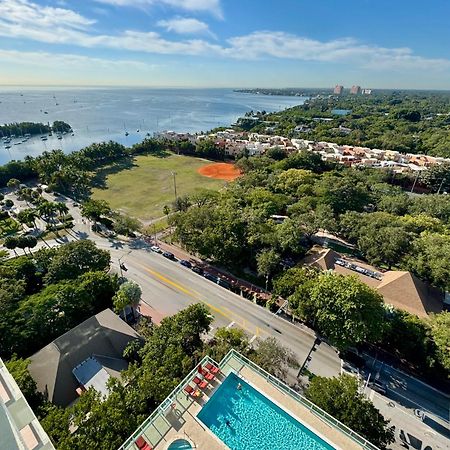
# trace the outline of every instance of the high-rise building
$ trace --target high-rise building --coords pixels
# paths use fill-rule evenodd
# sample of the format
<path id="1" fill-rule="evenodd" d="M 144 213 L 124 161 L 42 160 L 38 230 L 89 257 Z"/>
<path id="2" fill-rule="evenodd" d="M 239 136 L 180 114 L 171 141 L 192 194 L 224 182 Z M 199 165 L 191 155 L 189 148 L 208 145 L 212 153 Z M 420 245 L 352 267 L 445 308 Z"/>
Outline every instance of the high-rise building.
<path id="1" fill-rule="evenodd" d="M 350 93 L 356 95 L 360 93 L 361 91 L 361 87 L 357 85 L 353 85 L 351 88 Z"/>
<path id="2" fill-rule="evenodd" d="M 362 90 L 362 94 L 367 95 L 371 95 L 372 93 L 372 89 L 371 89 L 366 88 Z"/>
<path id="3" fill-rule="evenodd" d="M 344 87 L 341 85 L 336 85 L 334 89 L 334 94 L 339 95 L 341 95 L 343 92 Z"/>

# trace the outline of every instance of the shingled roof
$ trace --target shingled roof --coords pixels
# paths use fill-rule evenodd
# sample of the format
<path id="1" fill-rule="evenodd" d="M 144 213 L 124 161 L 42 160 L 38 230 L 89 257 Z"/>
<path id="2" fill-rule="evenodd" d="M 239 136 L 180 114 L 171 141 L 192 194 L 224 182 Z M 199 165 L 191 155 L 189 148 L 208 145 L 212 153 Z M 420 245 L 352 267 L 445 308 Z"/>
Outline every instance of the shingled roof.
<path id="1" fill-rule="evenodd" d="M 356 276 L 363 282 L 378 291 L 383 296 L 385 303 L 420 317 L 425 317 L 431 313 L 438 313 L 442 311 L 443 305 L 443 293 L 437 289 L 431 287 L 423 282 L 410 272 L 406 271 L 388 271 L 383 274 L 381 280 L 367 276 L 363 274 L 339 265 L 335 264 L 336 259 L 343 258 L 338 253 L 331 249 L 322 249 L 321 251 L 313 253 L 307 256 L 304 261 L 307 264 L 325 271 L 332 270 L 343 275 L 352 275 Z M 357 264 L 375 271 L 375 269 L 357 261 Z"/>
<path id="2" fill-rule="evenodd" d="M 388 271 L 383 276 L 383 278 L 377 288 L 378 292 L 383 295 L 385 302 L 392 305 L 397 308 L 403 310 L 421 317 L 425 317 L 431 313 L 438 313 L 442 311 L 442 292 L 427 285 L 410 272 L 406 271 Z"/>
<path id="3" fill-rule="evenodd" d="M 78 397 L 76 390 L 79 384 L 71 371 L 88 358 L 94 356 L 111 376 L 119 376 L 120 371 L 127 367 L 126 361 L 122 357 L 126 345 L 132 340 L 140 337 L 136 331 L 119 318 L 113 311 L 107 309 L 91 317 L 58 338 L 30 357 L 29 372 L 36 382 L 38 390 L 48 396 L 48 400 L 59 406 L 67 406 Z"/>

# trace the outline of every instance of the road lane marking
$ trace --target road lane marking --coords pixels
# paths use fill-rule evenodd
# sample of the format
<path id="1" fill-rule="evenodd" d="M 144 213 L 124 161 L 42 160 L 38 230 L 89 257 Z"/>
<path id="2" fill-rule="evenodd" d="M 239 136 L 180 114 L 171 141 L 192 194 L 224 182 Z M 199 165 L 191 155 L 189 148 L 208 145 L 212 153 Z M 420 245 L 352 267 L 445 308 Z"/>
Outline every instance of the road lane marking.
<path id="1" fill-rule="evenodd" d="M 148 272 L 166 283 L 178 289 L 179 290 L 192 298 L 200 300 L 197 295 L 196 295 L 190 290 L 173 281 L 169 279 L 163 275 L 151 269 L 147 268 L 145 268 Z"/>
<path id="2" fill-rule="evenodd" d="M 250 344 L 254 342 L 257 338 L 257 337 L 256 333 L 249 341 Z"/>
<path id="3" fill-rule="evenodd" d="M 177 289 L 193 299 L 197 301 L 205 304 L 209 309 L 233 322 L 235 318 L 240 317 L 235 313 L 231 312 L 228 308 L 220 308 L 215 306 L 200 298 L 199 299 L 200 295 L 195 295 L 193 291 L 171 280 L 165 276 L 147 267 L 144 267 L 146 271 L 155 277 L 159 279 L 165 283 Z M 238 325 L 246 331 L 253 334 L 255 329 L 259 336 L 260 332 L 270 335 L 267 331 L 261 330 L 256 326 L 249 327 L 246 320 L 242 319 L 242 325 L 238 320 Z"/>

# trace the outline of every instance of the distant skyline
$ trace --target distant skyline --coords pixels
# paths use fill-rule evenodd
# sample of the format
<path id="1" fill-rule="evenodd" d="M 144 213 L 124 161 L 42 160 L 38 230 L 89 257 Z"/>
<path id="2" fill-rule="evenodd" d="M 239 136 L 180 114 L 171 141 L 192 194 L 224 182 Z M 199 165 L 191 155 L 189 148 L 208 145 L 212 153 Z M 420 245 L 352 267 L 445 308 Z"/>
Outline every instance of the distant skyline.
<path id="1" fill-rule="evenodd" d="M 183 87 L 331 87 L 339 83 L 348 88 L 355 84 L 369 88 L 450 89 L 450 4 L 448 0 L 410 1 L 374 0 L 277 0 L 124 0 L 0 0 L 0 85 Z"/>

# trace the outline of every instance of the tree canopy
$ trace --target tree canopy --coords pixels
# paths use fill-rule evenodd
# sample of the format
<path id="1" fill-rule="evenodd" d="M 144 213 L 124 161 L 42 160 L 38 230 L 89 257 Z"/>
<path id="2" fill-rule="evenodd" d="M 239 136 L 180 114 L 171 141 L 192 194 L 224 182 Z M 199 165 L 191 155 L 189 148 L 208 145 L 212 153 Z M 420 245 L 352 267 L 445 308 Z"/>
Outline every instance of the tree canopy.
<path id="1" fill-rule="evenodd" d="M 386 448 L 390 443 L 394 442 L 394 428 L 389 426 L 389 421 L 385 419 L 372 403 L 364 394 L 360 393 L 357 379 L 349 375 L 342 375 L 334 378 L 315 377 L 311 380 L 310 384 L 305 393 L 308 399 L 340 421 L 367 439 L 373 444 L 381 448 Z"/>

